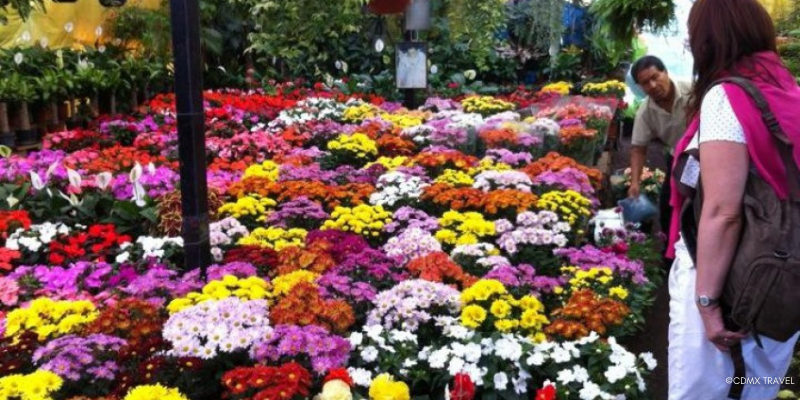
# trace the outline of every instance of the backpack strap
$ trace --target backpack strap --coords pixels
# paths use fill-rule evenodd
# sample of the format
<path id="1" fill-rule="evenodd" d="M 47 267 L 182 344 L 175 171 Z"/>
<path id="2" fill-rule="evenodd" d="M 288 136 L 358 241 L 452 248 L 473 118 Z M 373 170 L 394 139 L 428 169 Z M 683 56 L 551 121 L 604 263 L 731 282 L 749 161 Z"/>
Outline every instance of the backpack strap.
<path id="1" fill-rule="evenodd" d="M 751 80 L 740 77 L 731 76 L 720 79 L 711 84 L 712 86 L 722 83 L 731 83 L 735 84 L 744 90 L 753 100 L 756 106 L 760 111 L 763 121 L 775 140 L 776 147 L 779 152 L 786 171 L 787 187 L 789 191 L 790 199 L 794 202 L 800 202 L 800 172 L 794 160 L 793 153 L 793 144 L 786 135 L 772 110 L 760 90 L 755 86 Z"/>

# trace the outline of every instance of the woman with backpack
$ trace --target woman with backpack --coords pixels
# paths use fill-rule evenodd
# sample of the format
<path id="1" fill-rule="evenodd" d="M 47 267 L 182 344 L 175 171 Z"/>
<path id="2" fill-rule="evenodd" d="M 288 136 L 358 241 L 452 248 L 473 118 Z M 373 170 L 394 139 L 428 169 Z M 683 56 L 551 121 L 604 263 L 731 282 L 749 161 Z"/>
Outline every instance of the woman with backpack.
<path id="1" fill-rule="evenodd" d="M 670 304 L 669 349 L 669 400 L 774 399 L 786 374 L 800 330 L 800 173 L 796 167 L 800 158 L 800 88 L 777 55 L 775 27 L 770 17 L 758 0 L 697 0 L 688 16 L 689 42 L 694 60 L 695 85 L 688 105 L 689 128 L 677 146 L 671 204 L 674 208 L 668 253 L 676 257 L 669 276 Z"/>

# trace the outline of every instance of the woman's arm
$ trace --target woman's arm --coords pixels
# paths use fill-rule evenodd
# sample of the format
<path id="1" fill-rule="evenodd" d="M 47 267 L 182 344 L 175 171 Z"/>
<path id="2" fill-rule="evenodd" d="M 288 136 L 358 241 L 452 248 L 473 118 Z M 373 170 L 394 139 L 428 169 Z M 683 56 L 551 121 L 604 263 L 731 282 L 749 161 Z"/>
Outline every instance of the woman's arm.
<path id="1" fill-rule="evenodd" d="M 704 195 L 698 235 L 696 296 L 704 295 L 714 299 L 720 299 L 742 228 L 742 202 L 749 169 L 749 157 L 746 145 L 727 141 L 710 141 L 700 144 L 701 174 Z M 723 350 L 743 336 L 725 330 L 719 306 L 705 307 L 698 306 L 706 329 L 707 337 Z"/>

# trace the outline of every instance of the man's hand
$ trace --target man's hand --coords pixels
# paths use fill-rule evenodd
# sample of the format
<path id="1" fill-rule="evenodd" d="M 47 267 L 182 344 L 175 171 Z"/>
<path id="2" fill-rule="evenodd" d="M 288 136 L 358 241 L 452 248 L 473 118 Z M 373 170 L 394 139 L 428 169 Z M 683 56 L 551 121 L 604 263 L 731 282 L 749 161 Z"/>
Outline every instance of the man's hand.
<path id="1" fill-rule="evenodd" d="M 634 183 L 632 182 L 629 188 L 628 193 L 628 197 L 631 198 L 638 198 L 640 195 L 640 187 L 639 183 Z"/>

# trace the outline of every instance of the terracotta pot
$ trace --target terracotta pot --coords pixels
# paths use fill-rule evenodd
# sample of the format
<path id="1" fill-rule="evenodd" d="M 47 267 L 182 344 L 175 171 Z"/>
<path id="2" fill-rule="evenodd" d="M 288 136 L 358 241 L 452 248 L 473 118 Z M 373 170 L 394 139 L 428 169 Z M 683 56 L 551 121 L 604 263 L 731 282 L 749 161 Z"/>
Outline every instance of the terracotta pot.
<path id="1" fill-rule="evenodd" d="M 376 14 L 394 14 L 403 13 L 410 2 L 410 0 L 373 0 L 368 3 L 367 8 L 372 12 Z"/>

